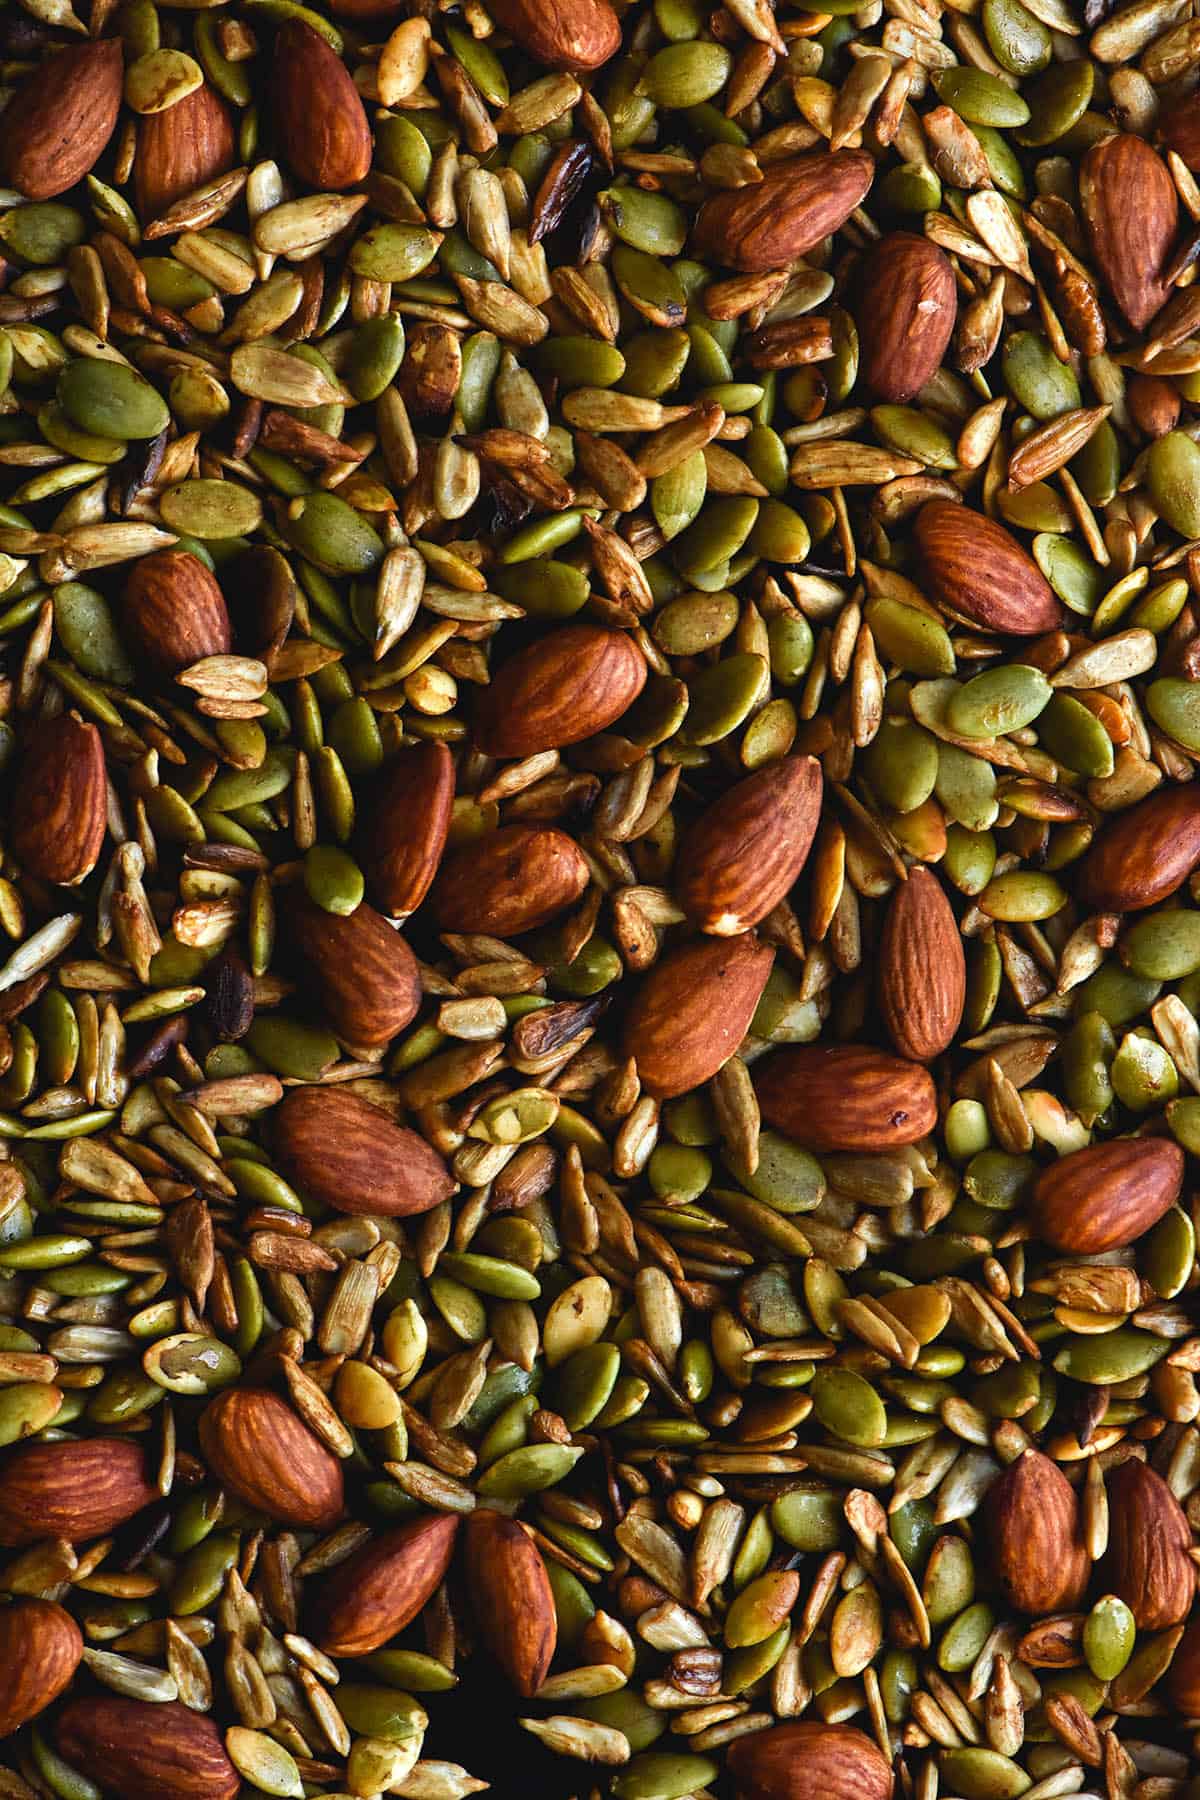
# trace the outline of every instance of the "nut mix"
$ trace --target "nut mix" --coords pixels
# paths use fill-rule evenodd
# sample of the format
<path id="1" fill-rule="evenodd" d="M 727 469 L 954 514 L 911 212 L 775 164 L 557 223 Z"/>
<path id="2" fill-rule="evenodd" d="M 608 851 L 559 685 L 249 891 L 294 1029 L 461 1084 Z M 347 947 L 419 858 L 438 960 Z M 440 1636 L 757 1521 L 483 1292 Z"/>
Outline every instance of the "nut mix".
<path id="1" fill-rule="evenodd" d="M 1200 1795 L 1200 1296 L 1191 1157 L 1200 1157 L 1200 353 L 1200 31 L 1191 0 L 731 0 L 332 0 L 324 12 L 287 0 L 0 0 L 0 1800 L 251 1800 L 260 1795 L 461 1800 L 504 1775 L 467 1698 L 481 1670 L 566 1791 L 625 1800 L 1197 1800 Z"/>

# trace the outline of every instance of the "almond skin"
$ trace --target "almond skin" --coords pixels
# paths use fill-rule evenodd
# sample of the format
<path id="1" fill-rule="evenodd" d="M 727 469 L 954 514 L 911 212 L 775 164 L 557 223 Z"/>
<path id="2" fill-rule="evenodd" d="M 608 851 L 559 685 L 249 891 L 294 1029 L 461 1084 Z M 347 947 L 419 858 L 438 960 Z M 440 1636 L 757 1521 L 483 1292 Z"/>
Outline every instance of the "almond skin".
<path id="1" fill-rule="evenodd" d="M 928 868 L 917 866 L 895 890 L 888 909 L 879 948 L 879 1002 L 884 1024 L 898 1054 L 918 1062 L 932 1061 L 949 1047 L 961 1021 L 966 997 L 966 967 L 963 946 L 955 916 L 940 881 Z"/>
<path id="2" fill-rule="evenodd" d="M 605 729 L 623 714 L 642 690 L 646 677 L 646 662 L 633 640 L 622 632 L 587 624 L 567 625 L 535 641 L 502 665 L 477 700 L 474 741 L 483 754 L 500 758 L 519 758 L 579 742 Z"/>
<path id="3" fill-rule="evenodd" d="M 145 115 L 139 121 L 134 176 L 138 216 L 145 221 L 152 221 L 175 203 L 234 167 L 235 151 L 233 128 L 227 106 L 207 81 L 163 112 Z"/>
<path id="4" fill-rule="evenodd" d="M 579 898 L 590 880 L 589 864 L 573 838 L 554 828 L 517 826 L 504 827 L 467 845 L 447 860 L 434 887 L 432 903 L 439 930 L 455 932 L 483 932 L 505 938 L 543 925 Z"/>
<path id="5" fill-rule="evenodd" d="M 332 1657 L 356 1657 L 371 1653 L 405 1628 L 418 1615 L 444 1579 L 452 1557 L 459 1521 L 454 1514 L 429 1514 L 372 1539 L 328 1577 L 317 1600 L 314 1635 L 320 1647 Z"/>
<path id="6" fill-rule="evenodd" d="M 923 577 L 931 598 L 951 612 L 988 630 L 1013 635 L 1038 635 L 1058 628 L 1063 616 L 1061 605 L 1035 563 L 1007 529 L 958 502 L 936 500 L 927 502 L 916 517 L 914 531 Z"/>
<path id="7" fill-rule="evenodd" d="M 273 1116 L 276 1153 L 284 1173 L 315 1200 L 339 1213 L 408 1216 L 427 1211 L 455 1192 L 455 1185 L 443 1161 L 417 1133 L 396 1125 L 378 1108 L 337 1086 L 292 1088 Z"/>
<path id="8" fill-rule="evenodd" d="M 863 258 L 856 275 L 854 310 L 860 341 L 860 374 L 870 389 L 882 402 L 907 403 L 926 385 L 940 365 L 953 332 L 957 311 L 957 291 L 953 269 L 946 254 L 925 238 L 912 233 L 899 231 L 886 234 Z"/>
<path id="9" fill-rule="evenodd" d="M 20 1546 L 50 1537 L 61 1537 L 74 1544 L 107 1534 L 161 1496 L 147 1476 L 145 1458 L 140 1445 L 128 1438 L 95 1438 L 48 1443 L 34 1442 L 14 1449 L 0 1464 L 0 1546 Z"/>
<path id="10" fill-rule="evenodd" d="M 198 1429 L 202 1452 L 217 1479 L 241 1500 L 283 1524 L 318 1531 L 329 1530 L 344 1514 L 344 1491 L 341 1464 L 289 1404 L 267 1389 L 246 1387 L 226 1389 L 211 1402 L 200 1417 Z"/>
<path id="11" fill-rule="evenodd" d="M 704 938 L 668 952 L 648 973 L 628 1010 L 623 1037 L 624 1055 L 635 1058 L 643 1090 L 664 1100 L 705 1083 L 730 1059 L 745 1036 L 774 961 L 774 951 L 749 932 L 733 938 Z"/>
<path id="12" fill-rule="evenodd" d="M 617 53 L 621 40 L 620 22 L 607 0 L 558 0 L 554 6 L 543 5 L 540 0 L 499 0 L 489 10 L 496 24 L 516 41 L 533 59 L 551 69 L 579 72 L 595 70 Z"/>
<path id="13" fill-rule="evenodd" d="M 698 255 L 751 274 L 787 266 L 839 228 L 870 190 L 874 174 L 873 158 L 861 150 L 842 150 L 801 155 L 766 168 L 763 181 L 715 195 L 701 206 L 692 234 L 692 248 Z"/>
<path id="14" fill-rule="evenodd" d="M 272 82 L 274 116 L 281 153 L 289 169 L 312 188 L 322 191 L 346 189 L 363 180 L 371 166 L 372 139 L 363 102 L 343 61 L 319 33 L 301 20 L 289 20 L 276 32 Z"/>
<path id="15" fill-rule="evenodd" d="M 468 1586 L 481 1637 L 521 1698 L 530 1698 L 544 1682 L 557 1646 L 557 1622 L 553 1594 L 545 1565 L 531 1538 L 516 1521 L 486 1507 L 477 1507 L 467 1518 L 465 1529 L 465 1561 Z"/>
<path id="16" fill-rule="evenodd" d="M 1039 1173 L 1034 1189 L 1031 1208 L 1038 1236 L 1058 1250 L 1088 1256 L 1125 1247 L 1149 1230 L 1178 1199 L 1184 1175 L 1184 1153 L 1173 1140 L 1165 1138 L 1112 1139 L 1065 1155 Z"/>
<path id="17" fill-rule="evenodd" d="M 403 750 L 375 783 L 359 836 L 360 855 L 373 899 L 387 916 L 406 918 L 421 905 L 437 872 L 449 828 L 455 783 L 454 763 L 446 744 L 426 742 Z"/>
<path id="18" fill-rule="evenodd" d="M 1115 133 L 1090 147 L 1079 169 L 1079 196 L 1092 253 L 1119 308 L 1135 331 L 1141 331 L 1160 309 L 1172 291 L 1160 274 L 1172 249 L 1178 225 L 1177 190 L 1165 164 L 1143 137 Z"/>
<path id="19" fill-rule="evenodd" d="M 804 1045 L 779 1050 L 755 1066 L 755 1085 L 764 1119 L 805 1147 L 818 1151 L 886 1151 L 909 1145 L 932 1131 L 937 1117 L 936 1089 L 928 1072 L 916 1063 L 867 1046 Z"/>
<path id="20" fill-rule="evenodd" d="M 789 1722 L 734 1740 L 728 1755 L 728 1765 L 734 1778 L 737 1800 L 842 1800 L 893 1800 L 894 1782 L 891 1767 L 872 1739 L 854 1727 L 813 1721 Z"/>
<path id="21" fill-rule="evenodd" d="M 756 925 L 787 895 L 805 865 L 819 819 L 823 786 L 821 767 L 815 758 L 795 756 L 771 762 L 724 793 L 689 830 L 676 861 L 673 886 L 679 903 L 696 929 L 718 936 L 736 935 Z"/>
<path id="22" fill-rule="evenodd" d="M 214 575 L 199 559 L 184 551 L 169 549 L 152 553 L 133 564 L 123 588 L 121 619 L 123 637 L 134 654 L 160 676 L 171 677 L 203 658 L 230 652 L 232 641 L 231 624 L 223 593 Z"/>
<path id="23" fill-rule="evenodd" d="M 177 1702 L 157 1703 L 104 1694 L 71 1700 L 58 1717 L 55 1740 L 62 1757 L 123 1800 L 234 1800 L 241 1786 L 240 1777 L 227 1755 L 218 1726 L 209 1718 Z"/>
<path id="24" fill-rule="evenodd" d="M 99 859 L 107 828 L 107 786 L 103 745 L 97 728 L 69 714 L 37 722 L 27 740 L 12 791 L 9 840 L 13 853 L 27 873 L 49 883 L 74 886 L 89 875 Z"/>
<path id="25" fill-rule="evenodd" d="M 422 1001 L 418 964 L 407 942 L 365 901 L 349 916 L 332 915 L 302 896 L 290 897 L 284 912 L 288 934 L 317 984 L 321 1009 L 334 1033 L 345 1042 L 365 1049 L 386 1045 L 412 1021 Z"/>
<path id="26" fill-rule="evenodd" d="M 1121 912 L 1146 909 L 1173 894 L 1200 863 L 1200 782 L 1192 781 L 1162 787 L 1102 825 L 1089 851 L 1078 866 L 1077 889 L 1081 902 L 1091 910 Z"/>
<path id="27" fill-rule="evenodd" d="M 985 1518 L 990 1542 L 992 1571 L 1010 1604 L 1019 1611 L 1036 1617 L 1077 1609 L 1087 1588 L 1091 1564 L 1082 1538 L 1077 1495 L 1057 1465 L 1039 1451 L 1028 1449 L 993 1482 L 985 1497 Z"/>
<path id="28" fill-rule="evenodd" d="M 1109 1538 L 1103 1573 L 1109 1589 L 1128 1604 L 1140 1630 L 1158 1632 L 1178 1624 L 1190 1613 L 1197 1572 L 1189 1554 L 1193 1539 L 1186 1517 L 1167 1483 L 1144 1463 L 1132 1458 L 1115 1471 L 1108 1484 L 1109 1514 Z"/>
<path id="29" fill-rule="evenodd" d="M 75 1619 L 58 1604 L 43 1599 L 20 1597 L 0 1609 L 0 1666 L 6 1674 L 0 1689 L 0 1740 L 43 1711 L 67 1688 L 82 1657 L 83 1638 Z"/>
<path id="30" fill-rule="evenodd" d="M 116 125 L 122 95 L 123 63 L 121 39 L 112 37 L 63 50 L 49 59 L 24 82 L 4 112 L 3 132 L 0 136 L 0 180 L 34 201 L 48 200 L 68 190 L 88 174 L 101 156 Z"/>

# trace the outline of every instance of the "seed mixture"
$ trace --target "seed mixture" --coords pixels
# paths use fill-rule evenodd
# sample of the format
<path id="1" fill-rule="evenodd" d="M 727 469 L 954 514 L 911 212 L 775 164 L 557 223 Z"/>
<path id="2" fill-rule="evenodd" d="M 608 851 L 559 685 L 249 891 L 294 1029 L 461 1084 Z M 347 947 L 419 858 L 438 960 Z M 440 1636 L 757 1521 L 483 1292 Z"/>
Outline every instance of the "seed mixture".
<path id="1" fill-rule="evenodd" d="M 1200 1347 L 1195 1190 L 1200 1124 L 1200 23 L 1192 0 L 723 0 L 329 0 L 1 0 L 0 45 L 0 1800 L 258 1800 L 259 1795 L 460 1800 L 501 1780 L 476 1712 L 481 1679 L 583 1800 L 1199 1800 Z"/>

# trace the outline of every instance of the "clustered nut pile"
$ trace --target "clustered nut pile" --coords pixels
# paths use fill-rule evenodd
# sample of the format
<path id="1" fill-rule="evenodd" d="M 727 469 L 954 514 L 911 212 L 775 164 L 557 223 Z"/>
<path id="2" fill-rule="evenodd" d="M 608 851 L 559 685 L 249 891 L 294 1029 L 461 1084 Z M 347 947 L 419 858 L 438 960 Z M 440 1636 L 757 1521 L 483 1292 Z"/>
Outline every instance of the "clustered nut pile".
<path id="1" fill-rule="evenodd" d="M 0 1768 L 0 1800 L 462 1800 L 498 1778 L 471 1694 L 500 1693 L 531 1763 L 592 1800 L 1161 1800 L 1200 1798 L 1200 1327 L 1194 1158 L 1200 1158 L 1200 201 L 1200 17 L 1194 0 L 596 0 L 436 0 L 0 0 Z"/>

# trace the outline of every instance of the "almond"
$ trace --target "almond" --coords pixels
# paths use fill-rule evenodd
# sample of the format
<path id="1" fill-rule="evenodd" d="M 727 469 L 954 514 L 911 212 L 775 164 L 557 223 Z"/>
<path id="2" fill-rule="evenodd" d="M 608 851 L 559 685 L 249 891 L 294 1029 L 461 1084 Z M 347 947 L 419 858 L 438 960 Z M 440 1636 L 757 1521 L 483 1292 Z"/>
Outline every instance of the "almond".
<path id="1" fill-rule="evenodd" d="M 427 1211 L 455 1192 L 455 1185 L 440 1156 L 416 1133 L 393 1123 L 380 1109 L 340 1086 L 292 1088 L 273 1116 L 276 1151 L 282 1171 L 314 1200 L 340 1213 L 406 1217 Z"/>
<path id="2" fill-rule="evenodd" d="M 1031 1209 L 1038 1235 L 1054 1248 L 1073 1254 L 1094 1255 L 1128 1246 L 1153 1226 L 1179 1198 L 1184 1174 L 1184 1153 L 1171 1138 L 1119 1138 L 1071 1152 L 1040 1172 L 1034 1188 Z"/>
<path id="3" fill-rule="evenodd" d="M 316 1603 L 315 1639 L 328 1656 L 358 1657 L 373 1652 L 413 1622 L 442 1582 L 451 1561 L 459 1520 L 455 1514 L 431 1514 L 408 1522 L 369 1541 L 326 1579 Z"/>
<path id="4" fill-rule="evenodd" d="M 779 1725 L 736 1739 L 727 1756 L 738 1800 L 892 1800 L 894 1784 L 891 1766 L 872 1739 L 855 1727 L 812 1720 Z"/>
<path id="5" fill-rule="evenodd" d="M 1092 253 L 1118 306 L 1135 331 L 1142 331 L 1173 291 L 1160 274 L 1173 248 L 1178 222 L 1177 191 L 1166 165 L 1143 137 L 1119 132 L 1094 143 L 1084 156 L 1079 171 L 1079 196 Z"/>
<path id="6" fill-rule="evenodd" d="M 1140 1631 L 1161 1632 L 1184 1621 L 1191 1609 L 1197 1572 L 1191 1558 L 1192 1534 L 1185 1515 L 1167 1483 L 1143 1462 L 1134 1458 L 1120 1465 L 1108 1482 L 1109 1524 L 1108 1552 L 1103 1567 L 1108 1589 L 1122 1599 L 1132 1612 Z"/>
<path id="7" fill-rule="evenodd" d="M 76 885 L 89 875 L 99 859 L 107 828 L 107 783 L 103 745 L 98 728 L 68 714 L 35 723 L 21 755 L 18 777 L 11 786 L 10 841 L 12 852 L 27 873 L 51 884 Z"/>
<path id="8" fill-rule="evenodd" d="M 890 902 L 880 942 L 878 986 L 882 1019 L 898 1054 L 920 1063 L 933 1060 L 949 1047 L 961 1021 L 966 997 L 966 962 L 958 924 L 940 881 L 928 868 L 917 865 L 897 887 Z"/>
<path id="9" fill-rule="evenodd" d="M 626 1017 L 623 1039 L 624 1055 L 635 1058 L 642 1087 L 657 1099 L 666 1099 L 699 1086 L 712 1077 L 737 1050 L 747 1032 L 774 960 L 774 951 L 748 932 L 732 938 L 703 938 L 670 951 L 647 973 Z"/>
<path id="10" fill-rule="evenodd" d="M 906 231 L 887 232 L 865 255 L 856 272 L 854 310 L 860 342 L 860 376 L 882 402 L 906 403 L 916 396 L 938 369 L 953 332 L 957 311 L 957 295 L 954 271 L 947 256 L 926 238 Z"/>
<path id="11" fill-rule="evenodd" d="M 372 896 L 387 915 L 405 919 L 421 905 L 437 872 L 449 828 L 456 780 L 453 762 L 446 744 L 431 742 L 405 748 L 377 781 L 370 794 L 359 836 L 360 855 Z"/>
<path id="12" fill-rule="evenodd" d="M 916 517 L 914 532 L 922 573 L 932 599 L 952 613 L 987 630 L 1015 635 L 1036 635 L 1058 628 L 1063 617 L 1061 605 L 1035 563 L 1004 527 L 956 501 L 935 500 L 927 502 Z"/>
<path id="13" fill-rule="evenodd" d="M 913 1143 L 933 1130 L 937 1115 L 936 1091 L 930 1074 L 916 1063 L 867 1046 L 826 1046 L 813 1044 L 779 1050 L 755 1066 L 755 1083 L 763 1118 L 797 1142 L 815 1151 L 888 1151 Z"/>
<path id="14" fill-rule="evenodd" d="M 59 1715 L 56 1728 L 57 1747 L 63 1758 L 122 1800 L 233 1800 L 240 1790 L 240 1777 L 226 1753 L 219 1729 L 212 1720 L 176 1701 L 157 1703 L 105 1694 L 71 1700 Z"/>
<path id="15" fill-rule="evenodd" d="M 701 205 L 692 234 L 692 248 L 698 256 L 750 273 L 787 266 L 839 228 L 866 196 L 874 178 L 874 161 L 862 150 L 844 150 L 807 154 L 767 166 L 761 181 L 718 194 Z"/>
<path id="16" fill-rule="evenodd" d="M 1086 856 L 1078 866 L 1077 891 L 1082 904 L 1097 911 L 1123 912 L 1151 907 L 1173 894 L 1200 864 L 1200 783 L 1192 780 L 1180 785 L 1164 786 L 1103 824 Z"/>
<path id="17" fill-rule="evenodd" d="M 530 1699 L 543 1684 L 556 1650 L 557 1620 L 553 1594 L 544 1562 L 532 1539 L 517 1521 L 487 1507 L 477 1507 L 467 1518 L 465 1530 L 465 1563 L 470 1595 L 483 1641 L 521 1697 Z"/>
<path id="18" fill-rule="evenodd" d="M 575 841 L 561 830 L 549 827 L 507 826 L 467 844 L 445 863 L 433 891 L 432 904 L 439 929 L 452 932 L 481 932 L 507 937 L 541 926 L 578 899 L 588 885 L 591 869 Z"/>
<path id="19" fill-rule="evenodd" d="M 121 39 L 112 37 L 63 50 L 46 61 L 20 87 L 4 112 L 0 149 L 0 180 L 36 202 L 49 199 L 68 190 L 89 173 L 101 156 L 116 125 L 122 95 L 123 63 Z"/>
<path id="20" fill-rule="evenodd" d="M 19 1597 L 0 1609 L 0 1669 L 4 1669 L 4 1681 L 0 1685 L 0 1740 L 47 1708 L 68 1686 L 82 1657 L 83 1638 L 75 1619 L 56 1603 L 44 1599 Z"/>
<path id="21" fill-rule="evenodd" d="M 1159 117 L 1158 132 L 1165 147 L 1178 155 L 1191 171 L 1200 170 L 1200 94 L 1193 92 Z"/>
<path id="22" fill-rule="evenodd" d="M 344 1514 L 343 1473 L 339 1462 L 290 1405 L 266 1388 L 228 1388 L 211 1401 L 199 1419 L 198 1431 L 203 1454 L 217 1480 L 243 1502 L 282 1524 L 318 1531 L 329 1530 Z"/>
<path id="23" fill-rule="evenodd" d="M 0 1465 L 0 1545 L 20 1546 L 53 1536 L 74 1544 L 104 1535 L 162 1496 L 148 1478 L 143 1449 L 129 1438 L 101 1438 L 30 1443 L 13 1450 Z"/>
<path id="24" fill-rule="evenodd" d="M 673 886 L 680 905 L 696 929 L 718 936 L 738 935 L 757 924 L 787 895 L 805 865 L 820 815 L 823 785 L 820 764 L 812 757 L 794 756 L 771 762 L 728 790 L 701 817 L 686 835 L 676 862 Z"/>
<path id="25" fill-rule="evenodd" d="M 485 756 L 519 758 L 576 743 L 606 729 L 626 711 L 641 691 L 646 678 L 646 662 L 632 638 L 622 632 L 587 624 L 563 626 L 532 643 L 501 666 L 476 703 L 475 742 Z"/>
<path id="26" fill-rule="evenodd" d="M 332 1031 L 347 1044 L 373 1049 L 387 1044 L 409 1024 L 419 1010 L 422 994 L 418 962 L 403 937 L 372 907 L 363 901 L 349 916 L 333 915 L 302 896 L 290 897 L 283 913 L 287 933 L 315 980 L 320 1006 Z"/>
<path id="27" fill-rule="evenodd" d="M 141 116 L 139 122 L 134 177 L 138 216 L 149 223 L 174 204 L 234 166 L 235 142 L 229 111 L 220 96 L 206 81 L 166 110 Z"/>
<path id="28" fill-rule="evenodd" d="M 1194 1611 L 1172 1659 L 1166 1679 L 1166 1689 L 1171 1702 L 1179 1714 L 1188 1719 L 1200 1718 L 1200 1611 Z"/>
<path id="29" fill-rule="evenodd" d="M 621 40 L 620 22 L 608 0 L 555 0 L 555 5 L 544 5 L 541 0 L 493 0 L 488 12 L 498 26 L 536 61 L 551 69 L 585 72 L 598 68 L 617 53 Z"/>
<path id="30" fill-rule="evenodd" d="M 214 575 L 195 555 L 169 548 L 142 558 L 133 564 L 124 584 L 121 614 L 122 632 L 132 652 L 160 675 L 169 677 L 209 656 L 229 653 L 232 642 L 230 619 L 222 591 Z"/>
<path id="31" fill-rule="evenodd" d="M 1090 1562 L 1082 1537 L 1079 1506 L 1075 1492 L 1057 1465 L 1037 1450 L 1028 1449 L 994 1481 L 986 1493 L 984 1512 L 991 1548 L 991 1570 L 1010 1604 L 1019 1611 L 1037 1617 L 1078 1608 L 1088 1585 Z"/>
<path id="32" fill-rule="evenodd" d="M 282 159 L 300 180 L 319 191 L 336 191 L 353 186 L 365 179 L 371 164 L 372 144 L 370 129 L 363 103 L 343 60 L 317 31 L 299 19 L 287 20 L 276 33 L 271 85 L 275 124 Z"/>

